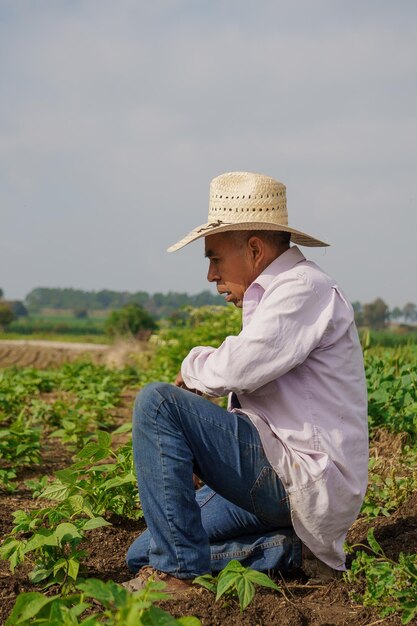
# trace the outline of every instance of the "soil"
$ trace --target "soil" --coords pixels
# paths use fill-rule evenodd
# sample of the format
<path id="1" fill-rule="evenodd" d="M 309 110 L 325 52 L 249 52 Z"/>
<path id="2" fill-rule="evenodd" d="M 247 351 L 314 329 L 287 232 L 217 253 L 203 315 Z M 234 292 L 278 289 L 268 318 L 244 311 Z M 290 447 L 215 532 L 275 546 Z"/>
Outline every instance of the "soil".
<path id="1" fill-rule="evenodd" d="M 42 340 L 0 340 L 0 368 L 13 366 L 26 367 L 33 367 L 41 369 L 59 366 L 66 362 L 70 362 L 80 358 L 80 356 L 86 356 L 94 362 L 117 367 L 133 362 L 135 356 L 149 349 L 145 341 L 121 340 L 112 345 L 100 344 L 63 342 Z"/>
<path id="2" fill-rule="evenodd" d="M 162 602 L 162 607 L 176 617 L 187 615 L 197 616 L 204 626 L 344 626 L 348 625 L 367 626 L 375 625 L 398 626 L 402 623 L 398 616 L 381 619 L 376 611 L 357 604 L 349 595 L 350 586 L 342 580 L 333 581 L 323 586 L 309 586 L 307 579 L 301 574 L 297 576 L 276 577 L 276 582 L 281 585 L 284 593 L 280 594 L 259 588 L 251 605 L 241 614 L 238 604 L 232 600 L 215 602 L 213 594 L 199 587 L 182 599 Z M 111 579 L 120 583 L 131 577 L 124 560 L 128 546 L 144 528 L 144 523 L 113 517 L 111 526 L 94 530 L 85 546 L 89 556 L 86 562 L 86 575 L 106 580 Z M 365 542 L 368 529 L 372 526 L 375 530 L 375 536 L 389 557 L 397 560 L 400 552 L 417 553 L 417 492 L 389 517 L 380 517 L 369 522 L 359 518 L 348 533 L 348 543 L 353 544 Z M 19 509 L 29 510 L 38 506 L 25 485 L 25 480 L 53 473 L 71 463 L 70 454 L 54 440 L 50 443 L 45 441 L 43 447 L 43 461 L 40 466 L 22 467 L 18 475 L 19 483 L 18 490 L 12 494 L 2 494 L 0 512 L 0 538 L 11 530 L 13 523 L 12 513 Z M 7 562 L 0 560 L 0 624 L 4 624 L 19 592 L 39 590 L 27 578 L 29 567 L 19 567 L 12 576 Z M 377 437 L 375 443 L 379 457 L 387 460 L 389 466 L 401 447 L 398 439 L 385 433 Z M 119 409 L 120 415 L 127 420 L 131 410 L 134 394 L 127 392 L 123 398 L 124 405 Z M 416 620 L 409 624 L 417 624 Z"/>
<path id="3" fill-rule="evenodd" d="M 382 624 L 399 626 L 402 622 L 397 616 L 381 620 L 376 611 L 358 605 L 349 597 L 349 584 L 338 580 L 322 586 L 309 586 L 307 579 L 301 575 L 293 577 L 275 577 L 276 581 L 284 591 L 284 595 L 262 589 L 257 590 L 253 603 L 241 614 L 238 605 L 234 600 L 215 602 L 212 593 L 198 587 L 183 599 L 166 601 L 160 605 L 174 616 L 193 615 L 199 617 L 204 626 L 333 626 Z M 112 517 L 112 526 L 94 530 L 85 546 L 89 554 L 86 564 L 88 576 L 121 583 L 131 577 L 123 559 L 128 546 L 145 527 L 143 521 L 130 521 L 122 518 Z M 389 558 L 397 559 L 400 552 L 417 553 L 417 492 L 391 516 L 377 518 L 370 523 L 359 518 L 348 534 L 349 544 L 365 542 L 369 526 L 374 527 L 376 537 Z M 13 523 L 12 513 L 19 509 L 29 510 L 38 506 L 23 482 L 28 479 L 52 473 L 72 462 L 69 453 L 54 441 L 50 446 L 45 441 L 42 466 L 22 468 L 19 474 L 19 489 L 14 494 L 2 494 L 0 512 L 0 536 L 4 536 L 11 530 Z M 19 592 L 40 590 L 28 581 L 28 567 L 17 568 L 14 575 L 10 573 L 7 562 L 0 561 L 0 624 L 4 624 Z M 134 394 L 126 394 L 125 399 L 129 404 Z M 129 406 L 122 408 L 128 414 Z M 391 449 L 386 445 L 386 453 Z"/>

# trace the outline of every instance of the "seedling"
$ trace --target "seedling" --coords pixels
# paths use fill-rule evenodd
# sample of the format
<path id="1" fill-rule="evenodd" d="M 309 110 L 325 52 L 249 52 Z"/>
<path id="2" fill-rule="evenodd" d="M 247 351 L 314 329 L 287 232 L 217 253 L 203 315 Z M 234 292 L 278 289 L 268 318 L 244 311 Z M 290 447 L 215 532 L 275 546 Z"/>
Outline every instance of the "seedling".
<path id="1" fill-rule="evenodd" d="M 231 560 L 221 572 L 215 577 L 209 574 L 204 575 L 196 578 L 193 582 L 206 588 L 216 594 L 216 602 L 223 596 L 236 598 L 238 599 L 241 612 L 243 612 L 252 601 L 255 594 L 255 585 L 271 588 L 281 593 L 281 588 L 265 574 L 250 568 L 244 567 L 238 560 Z"/>

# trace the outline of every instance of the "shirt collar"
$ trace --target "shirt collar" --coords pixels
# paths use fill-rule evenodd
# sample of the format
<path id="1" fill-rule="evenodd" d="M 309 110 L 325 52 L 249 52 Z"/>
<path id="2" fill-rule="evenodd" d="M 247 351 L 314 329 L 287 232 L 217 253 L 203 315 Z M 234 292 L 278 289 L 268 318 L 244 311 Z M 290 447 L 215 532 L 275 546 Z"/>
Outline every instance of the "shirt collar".
<path id="1" fill-rule="evenodd" d="M 266 289 L 277 275 L 293 268 L 298 263 L 306 259 L 297 246 L 293 246 L 278 257 L 253 281 L 244 294 L 243 305 L 243 323 L 247 324 L 250 320 Z"/>
<path id="2" fill-rule="evenodd" d="M 281 273 L 290 270 L 298 263 L 306 260 L 304 256 L 297 246 L 293 246 L 279 256 L 254 280 L 252 284 L 259 284 L 265 291 L 275 277 Z"/>

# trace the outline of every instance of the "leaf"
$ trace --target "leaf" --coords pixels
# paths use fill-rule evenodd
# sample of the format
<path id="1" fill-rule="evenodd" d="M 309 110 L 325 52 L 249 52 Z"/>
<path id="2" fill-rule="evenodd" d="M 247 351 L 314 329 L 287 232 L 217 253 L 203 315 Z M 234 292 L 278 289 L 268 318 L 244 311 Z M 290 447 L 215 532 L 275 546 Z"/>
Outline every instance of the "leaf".
<path id="1" fill-rule="evenodd" d="M 224 570 L 219 574 L 217 586 L 216 601 L 225 593 L 232 587 L 234 586 L 239 574 L 237 575 L 233 572 L 228 572 Z"/>
<path id="2" fill-rule="evenodd" d="M 5 626 L 17 626 L 22 623 L 29 620 L 38 614 L 42 608 L 53 601 L 54 597 L 48 597 L 38 592 L 29 592 L 27 593 L 21 593 L 17 598 L 11 613 L 6 621 Z"/>
<path id="3" fill-rule="evenodd" d="M 122 477 L 120 476 L 110 479 L 104 482 L 101 486 L 104 491 L 108 491 L 108 490 L 122 485 L 127 483 L 131 483 L 136 484 L 137 480 L 135 476 L 131 472 Z"/>
<path id="4" fill-rule="evenodd" d="M 68 500 L 72 511 L 72 513 L 80 513 L 85 511 L 84 506 L 85 508 L 84 500 L 83 496 L 79 495 L 71 495 L 73 496 L 69 496 Z"/>
<path id="5" fill-rule="evenodd" d="M 383 551 L 381 547 L 375 538 L 374 533 L 374 529 L 370 528 L 367 535 L 367 540 L 372 550 L 377 554 L 384 555 Z"/>
<path id="6" fill-rule="evenodd" d="M 99 430 L 97 433 L 97 437 L 99 446 L 102 448 L 110 448 L 111 442 L 111 436 L 108 432 Z"/>
<path id="7" fill-rule="evenodd" d="M 105 526 L 111 526 L 112 524 L 101 517 L 95 517 L 92 519 L 90 519 L 85 522 L 82 526 L 82 530 L 87 531 L 85 530 L 90 530 Z"/>
<path id="8" fill-rule="evenodd" d="M 247 571 L 247 567 L 246 569 L 238 560 L 234 559 L 232 559 L 232 560 L 228 562 L 224 569 L 220 572 L 220 577 L 225 572 L 229 572 L 242 573 Z"/>
<path id="9" fill-rule="evenodd" d="M 71 578 L 75 581 L 77 578 L 79 570 L 80 565 L 79 561 L 72 557 L 68 561 L 68 568 L 67 573 L 68 571 L 68 576 Z"/>
<path id="10" fill-rule="evenodd" d="M 415 600 L 415 601 L 402 604 L 401 606 L 402 610 L 402 623 L 404 624 L 408 624 L 417 614 L 417 600 Z"/>
<path id="11" fill-rule="evenodd" d="M 36 584 L 46 579 L 50 576 L 52 572 L 51 568 L 47 569 L 43 567 L 36 567 L 33 571 L 29 573 L 29 578 L 32 582 Z"/>
<path id="12" fill-rule="evenodd" d="M 39 529 L 39 531 L 35 534 L 32 537 L 27 543 L 23 550 L 24 554 L 45 546 L 58 546 L 58 539 L 56 535 L 50 530 L 43 529 Z"/>
<path id="13" fill-rule="evenodd" d="M 67 568 L 67 560 L 64 558 L 60 558 L 59 560 L 54 563 L 53 572 L 53 573 L 55 577 L 59 570 L 64 569 L 66 572 Z"/>
<path id="14" fill-rule="evenodd" d="M 99 579 L 90 578 L 78 584 L 76 589 L 83 591 L 85 595 L 99 601 L 103 606 L 108 607 L 115 600 L 114 587 L 110 584 L 112 581 L 105 583 Z M 121 587 L 120 589 L 125 599 L 127 597 L 128 591 Z M 119 587 L 114 582 L 113 586 Z"/>
<path id="15" fill-rule="evenodd" d="M 55 474 L 59 480 L 60 482 L 70 484 L 68 485 L 72 485 L 76 484 L 77 476 L 76 472 L 72 471 L 72 469 L 66 468 L 65 469 L 59 470 L 55 472 Z"/>
<path id="16" fill-rule="evenodd" d="M 12 573 L 14 573 L 15 568 L 19 565 L 24 561 L 24 552 L 25 542 L 21 541 L 19 546 L 17 546 L 15 551 L 9 556 L 9 562 Z"/>
<path id="17" fill-rule="evenodd" d="M 22 541 L 10 538 L 3 543 L 3 544 L 0 548 L 0 558 L 4 560 L 8 560 L 15 550 L 16 550 L 22 545 Z"/>
<path id="18" fill-rule="evenodd" d="M 131 422 L 130 422 L 123 424 L 112 432 L 113 435 L 118 434 L 129 432 L 132 430 L 132 426 Z"/>
<path id="19" fill-rule="evenodd" d="M 180 617 L 177 621 L 178 624 L 181 624 L 181 626 L 201 626 L 201 622 L 197 617 L 191 616 L 182 616 L 184 617 Z"/>
<path id="20" fill-rule="evenodd" d="M 47 487 L 40 493 L 39 498 L 45 498 L 45 499 L 61 501 L 65 499 L 69 492 L 69 486 L 65 485 L 58 480 L 53 483 Z"/>
<path id="21" fill-rule="evenodd" d="M 95 462 L 104 459 L 108 457 L 109 453 L 108 449 L 104 449 L 100 447 L 100 446 L 93 442 L 89 442 L 77 455 L 77 458 L 81 459 L 88 459 Z"/>
<path id="22" fill-rule="evenodd" d="M 281 591 L 280 587 L 264 573 L 252 569 L 248 569 L 245 575 L 249 580 L 253 583 L 279 591 Z"/>
<path id="23" fill-rule="evenodd" d="M 74 524 L 66 522 L 59 524 L 55 530 L 55 536 L 59 539 L 61 543 L 70 539 L 77 538 L 83 538 Z"/>
<path id="24" fill-rule="evenodd" d="M 194 579 L 193 584 L 197 584 L 200 585 L 205 588 L 214 593 L 216 593 L 217 585 L 217 579 L 213 577 L 213 576 L 209 574 L 205 574 Z"/>
<path id="25" fill-rule="evenodd" d="M 250 603 L 252 601 L 255 594 L 255 588 L 251 581 L 247 577 L 243 575 L 236 579 L 235 583 L 235 587 L 238 595 L 241 612 L 245 610 L 245 609 Z"/>

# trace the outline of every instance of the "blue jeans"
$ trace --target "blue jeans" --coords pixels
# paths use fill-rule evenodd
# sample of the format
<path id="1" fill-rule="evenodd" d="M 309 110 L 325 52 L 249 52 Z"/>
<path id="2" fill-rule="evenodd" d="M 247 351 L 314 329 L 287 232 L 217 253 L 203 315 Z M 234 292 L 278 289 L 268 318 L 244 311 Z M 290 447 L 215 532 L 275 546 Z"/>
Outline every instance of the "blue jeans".
<path id="1" fill-rule="evenodd" d="M 137 397 L 134 411 L 132 432 L 134 456 L 141 502 L 148 529 L 134 541 L 127 553 L 128 567 L 135 572 L 146 564 L 180 578 L 192 578 L 213 571 L 220 571 L 232 558 L 261 571 L 273 570 L 287 571 L 299 568 L 301 560 L 301 544 L 292 527 L 288 497 L 282 484 L 266 458 L 257 430 L 245 415 L 230 412 L 195 394 L 167 383 L 153 383 L 145 387 Z M 194 472 L 206 485 L 196 492 L 193 481 Z"/>

